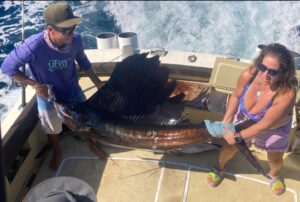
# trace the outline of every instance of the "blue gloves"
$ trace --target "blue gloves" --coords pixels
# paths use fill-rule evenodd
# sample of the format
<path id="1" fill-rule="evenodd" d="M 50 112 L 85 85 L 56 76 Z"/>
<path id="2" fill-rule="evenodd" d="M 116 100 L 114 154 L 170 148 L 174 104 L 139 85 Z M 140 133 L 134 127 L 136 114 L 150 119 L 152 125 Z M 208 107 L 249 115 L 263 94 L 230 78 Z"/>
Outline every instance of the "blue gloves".
<path id="1" fill-rule="evenodd" d="M 235 131 L 235 128 L 233 123 L 231 124 L 224 124 L 223 122 L 219 121 L 215 121 L 213 122 L 209 120 L 204 120 L 206 127 L 209 133 L 214 137 L 221 138 L 226 133 L 224 129 L 225 128 L 227 128 L 233 131 Z"/>

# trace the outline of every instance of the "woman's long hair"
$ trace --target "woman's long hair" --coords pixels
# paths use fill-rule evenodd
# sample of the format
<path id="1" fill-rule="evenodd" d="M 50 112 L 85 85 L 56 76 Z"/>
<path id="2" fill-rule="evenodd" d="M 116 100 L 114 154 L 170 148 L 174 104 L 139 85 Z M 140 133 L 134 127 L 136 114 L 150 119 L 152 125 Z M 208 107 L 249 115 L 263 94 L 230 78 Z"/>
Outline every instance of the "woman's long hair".
<path id="1" fill-rule="evenodd" d="M 254 59 L 252 68 L 256 68 L 258 64 L 262 63 L 265 56 L 267 55 L 271 55 L 277 57 L 279 61 L 280 65 L 280 69 L 283 70 L 279 77 L 278 83 L 279 91 L 283 93 L 290 89 L 295 88 L 296 85 L 297 87 L 297 80 L 295 76 L 295 64 L 294 59 L 289 50 L 284 46 L 278 43 L 273 43 L 264 47 L 258 56 Z"/>

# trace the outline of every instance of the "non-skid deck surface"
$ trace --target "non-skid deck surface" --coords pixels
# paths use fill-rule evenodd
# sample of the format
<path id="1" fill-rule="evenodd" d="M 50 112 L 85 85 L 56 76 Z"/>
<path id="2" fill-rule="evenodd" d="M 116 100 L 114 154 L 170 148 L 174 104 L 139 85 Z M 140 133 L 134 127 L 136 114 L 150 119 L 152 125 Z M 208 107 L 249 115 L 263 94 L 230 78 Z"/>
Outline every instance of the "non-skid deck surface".
<path id="1" fill-rule="evenodd" d="M 300 154 L 287 154 L 285 158 L 286 165 L 284 166 L 283 173 L 286 178 L 287 189 L 286 193 L 281 196 L 276 196 L 272 194 L 268 185 L 268 180 L 253 169 L 242 155 L 238 154 L 228 164 L 226 168 L 226 177 L 220 186 L 215 188 L 209 187 L 205 181 L 208 169 L 212 167 L 217 159 L 219 150 L 209 151 L 196 154 L 169 155 L 157 154 L 151 152 L 139 150 L 128 150 L 105 146 L 103 147 L 106 152 L 110 153 L 110 159 L 107 161 L 100 161 L 90 150 L 87 142 L 70 136 L 66 136 L 60 141 L 63 149 L 63 159 L 59 169 L 55 172 L 49 171 L 48 166 L 51 155 L 48 156 L 37 177 L 34 184 L 36 184 L 50 177 L 59 176 L 72 176 L 83 180 L 89 184 L 96 192 L 98 201 L 111 202 L 126 202 L 131 201 L 136 202 L 148 202 L 163 201 L 161 202 L 201 201 L 208 202 L 213 201 L 232 202 L 236 201 L 251 202 L 261 201 L 268 202 L 280 201 L 289 202 L 299 201 L 300 187 Z M 267 165 L 264 154 L 254 150 L 254 154 L 260 159 L 259 161 L 265 168 Z"/>

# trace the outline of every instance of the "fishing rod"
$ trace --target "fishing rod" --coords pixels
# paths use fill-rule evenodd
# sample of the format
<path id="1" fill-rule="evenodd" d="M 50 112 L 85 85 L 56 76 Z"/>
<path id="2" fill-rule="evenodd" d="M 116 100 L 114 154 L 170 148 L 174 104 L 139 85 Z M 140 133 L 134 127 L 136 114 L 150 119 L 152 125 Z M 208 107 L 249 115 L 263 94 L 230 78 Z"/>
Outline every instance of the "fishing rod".
<path id="1" fill-rule="evenodd" d="M 24 0 L 22 0 L 22 10 L 21 14 L 22 22 L 22 30 L 21 35 L 22 45 L 24 42 Z M 26 85 L 24 84 L 22 84 L 22 89 L 21 93 L 22 97 L 21 102 L 21 106 L 19 107 L 25 107 L 26 103 L 26 94 L 25 89 Z M 25 65 L 26 64 L 22 65 L 21 70 L 25 75 Z"/>

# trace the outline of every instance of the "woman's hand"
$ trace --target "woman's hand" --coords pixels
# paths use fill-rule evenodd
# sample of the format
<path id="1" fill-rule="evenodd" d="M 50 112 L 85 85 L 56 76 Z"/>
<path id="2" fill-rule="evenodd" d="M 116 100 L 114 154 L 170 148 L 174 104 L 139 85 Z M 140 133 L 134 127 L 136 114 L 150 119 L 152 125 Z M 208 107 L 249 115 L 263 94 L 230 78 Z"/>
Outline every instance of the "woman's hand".
<path id="1" fill-rule="evenodd" d="M 223 129 L 227 132 L 226 133 L 223 137 L 229 145 L 234 145 L 235 143 L 234 136 L 235 132 L 227 128 L 225 128 Z"/>

